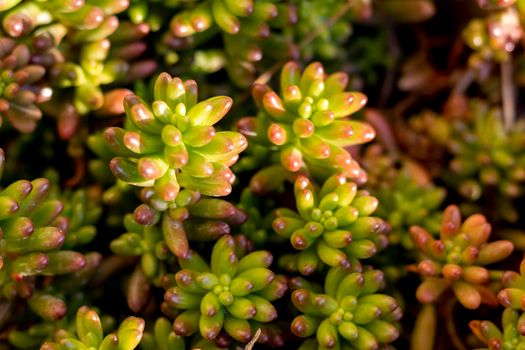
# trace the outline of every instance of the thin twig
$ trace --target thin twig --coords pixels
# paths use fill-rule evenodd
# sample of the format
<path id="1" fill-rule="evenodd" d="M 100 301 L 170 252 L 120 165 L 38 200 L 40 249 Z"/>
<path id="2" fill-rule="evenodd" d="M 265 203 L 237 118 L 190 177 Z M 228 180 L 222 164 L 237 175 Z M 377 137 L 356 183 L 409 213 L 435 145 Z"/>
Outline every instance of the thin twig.
<path id="1" fill-rule="evenodd" d="M 397 73 L 397 67 L 400 60 L 401 53 L 398 40 L 392 25 L 388 24 L 387 30 L 389 54 L 392 58 L 392 64 L 387 67 L 385 78 L 381 89 L 379 103 L 379 107 L 384 107 L 387 103 L 390 97 L 394 87 Z"/>
<path id="2" fill-rule="evenodd" d="M 455 83 L 452 89 L 451 95 L 463 95 L 472 83 L 475 77 L 475 72 L 472 68 L 462 72 L 462 73 Z"/>
<path id="3" fill-rule="evenodd" d="M 86 173 L 86 164 L 84 160 L 84 157 L 76 157 L 78 158 L 74 158 L 74 175 L 70 178 L 66 180 L 65 186 L 70 188 L 73 187 L 77 186 L 85 177 Z"/>
<path id="4" fill-rule="evenodd" d="M 262 332 L 260 328 L 258 328 L 256 332 L 250 342 L 246 345 L 245 350 L 252 350 L 256 342 L 260 336 Z"/>
<path id="5" fill-rule="evenodd" d="M 513 66 L 511 56 L 509 55 L 508 59 L 501 63 L 501 87 L 503 111 L 504 124 L 507 131 L 513 127 L 515 119 L 515 94 L 513 80 Z"/>

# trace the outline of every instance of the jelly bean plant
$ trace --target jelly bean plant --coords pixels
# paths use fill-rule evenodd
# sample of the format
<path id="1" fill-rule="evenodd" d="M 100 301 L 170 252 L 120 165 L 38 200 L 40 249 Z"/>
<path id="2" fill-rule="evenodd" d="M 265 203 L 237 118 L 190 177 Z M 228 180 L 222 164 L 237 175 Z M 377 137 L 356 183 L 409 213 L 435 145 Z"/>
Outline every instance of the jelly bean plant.
<path id="1" fill-rule="evenodd" d="M 522 95 L 525 84 L 525 6 L 522 0 L 471 0 L 460 2 L 415 0 L 5 0 L 0 1 L 0 349 L 51 350 L 255 350 L 259 349 L 354 350 L 525 349 L 525 121 Z"/>

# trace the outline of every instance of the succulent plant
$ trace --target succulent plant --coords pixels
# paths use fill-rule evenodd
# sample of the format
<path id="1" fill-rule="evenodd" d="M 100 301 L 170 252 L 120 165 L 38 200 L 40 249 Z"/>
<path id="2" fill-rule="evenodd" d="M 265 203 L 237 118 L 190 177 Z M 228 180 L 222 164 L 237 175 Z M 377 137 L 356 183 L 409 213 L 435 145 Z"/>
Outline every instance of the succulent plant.
<path id="1" fill-rule="evenodd" d="M 10 298 L 17 294 L 29 292 L 24 288 L 24 278 L 37 275 L 51 275 L 75 272 L 83 267 L 86 262 L 84 256 L 77 252 L 66 250 L 59 250 L 66 238 L 67 220 L 63 217 L 59 216 L 63 208 L 63 204 L 57 200 L 45 200 L 50 188 L 50 182 L 46 179 L 41 178 L 32 181 L 20 180 L 12 184 L 0 192 L 3 210 L 0 225 L 2 236 L 1 245 L 2 249 L 2 267 L 0 272 L 4 295 Z"/>
<path id="2" fill-rule="evenodd" d="M 74 348 L 82 349 L 85 348 L 90 348 L 102 350 L 108 350 L 112 349 L 119 350 L 132 350 L 137 347 L 142 337 L 145 324 L 143 319 L 135 317 L 129 317 L 123 320 L 116 331 L 104 337 L 101 321 L 97 313 L 86 306 L 82 306 L 77 312 L 76 323 L 76 335 L 65 331 L 57 332 L 54 337 L 54 342 L 46 342 L 41 346 L 40 350 L 64 350 Z"/>
<path id="3" fill-rule="evenodd" d="M 51 323 L 49 320 L 39 323 L 34 323 L 28 328 L 20 327 L 10 332 L 8 337 L 9 343 L 12 346 L 19 349 L 39 349 L 44 342 L 53 340 L 56 333 L 62 333 L 66 332 L 72 335 L 75 331 L 75 320 L 77 311 L 83 304 L 87 300 L 81 298 L 73 297 L 67 298 L 68 307 L 68 311 L 66 316 L 59 320 L 55 320 Z M 104 332 L 113 330 L 115 325 L 115 318 L 104 314 L 101 319 L 101 324 Z"/>
<path id="4" fill-rule="evenodd" d="M 387 154 L 380 144 L 371 144 L 365 151 L 361 160 L 364 168 L 367 172 L 367 180 L 365 188 L 369 189 L 372 194 L 378 198 L 379 203 L 376 215 L 388 222 L 391 227 L 389 235 L 389 244 L 401 244 L 408 249 L 414 249 L 408 230 L 411 225 L 419 225 L 431 232 L 439 231 L 441 216 L 439 208 L 445 198 L 446 192 L 444 188 L 435 186 L 427 169 L 419 163 L 408 157 L 398 158 L 397 153 Z"/>
<path id="5" fill-rule="evenodd" d="M 217 338 L 222 330 L 234 339 L 244 343 L 248 342 L 252 337 L 259 323 L 265 323 L 273 321 L 277 316 L 277 310 L 270 302 L 283 296 L 287 289 L 286 279 L 282 276 L 276 275 L 268 268 L 272 262 L 272 254 L 267 251 L 256 251 L 246 254 L 239 254 L 235 241 L 232 236 L 226 235 L 219 239 L 214 245 L 209 264 L 194 252 L 186 259 L 179 259 L 179 263 L 182 269 L 173 276 L 167 276 L 167 290 L 164 297 L 165 307 L 182 310 L 175 319 L 173 329 L 176 334 L 187 336 L 197 333 L 201 334 L 204 339 L 211 340 Z"/>
<path id="6" fill-rule="evenodd" d="M 251 141 L 265 145 L 274 151 L 272 157 L 275 163 L 280 163 L 285 170 L 291 172 L 306 170 L 316 177 L 325 178 L 337 172 L 343 172 L 344 176 L 358 178 L 364 174 L 345 147 L 364 143 L 372 140 L 375 134 L 371 126 L 363 122 L 347 120 L 346 117 L 361 109 L 367 101 L 366 96 L 359 92 L 344 92 L 349 76 L 341 72 L 326 76 L 322 65 L 317 62 L 310 64 L 302 74 L 296 62 L 288 62 L 281 71 L 281 96 L 265 85 L 255 84 L 252 90 L 253 97 L 260 111 L 257 117 L 245 117 L 238 122 L 238 129 Z"/>
<path id="7" fill-rule="evenodd" d="M 63 224 L 63 228 L 67 233 L 64 242 L 63 248 L 70 249 L 90 243 L 95 237 L 97 233 L 96 225 L 102 213 L 101 200 L 102 195 L 100 187 L 94 186 L 78 189 L 73 191 L 69 189 L 61 190 L 60 185 L 60 176 L 54 169 L 49 169 L 44 173 L 44 177 L 50 181 L 50 191 L 47 199 L 60 200 L 63 205 L 63 209 L 60 214 L 65 220 Z"/>
<path id="8" fill-rule="evenodd" d="M 438 240 L 434 239 L 432 235 L 420 226 L 412 226 L 409 230 L 416 247 L 422 254 L 418 263 L 409 267 L 423 277 L 423 281 L 416 291 L 416 297 L 422 303 L 431 303 L 436 301 L 446 289 L 451 288 L 461 304 L 470 309 L 476 309 L 483 302 L 492 304 L 497 303 L 494 293 L 486 286 L 489 282 L 501 276 L 502 272 L 489 270 L 483 266 L 500 261 L 510 255 L 514 249 L 511 241 L 503 240 L 488 242 L 492 228 L 483 215 L 477 214 L 469 216 L 463 223 L 457 206 L 451 205 L 445 209 Z"/>
<path id="9" fill-rule="evenodd" d="M 364 272 L 354 272 L 350 269 L 343 267 L 331 267 L 325 278 L 324 293 L 319 293 L 303 288 L 296 289 L 291 296 L 294 306 L 303 313 L 292 320 L 291 329 L 294 334 L 302 338 L 315 337 L 315 340 L 306 340 L 299 349 L 305 350 L 312 349 L 353 349 L 360 350 L 381 348 L 397 339 L 399 335 L 397 321 L 402 317 L 402 311 L 398 306 L 395 299 L 387 295 L 376 293 L 384 286 L 383 273 L 378 270 L 368 270 Z"/>
<path id="10" fill-rule="evenodd" d="M 55 333 L 59 331 L 74 331 L 74 325 L 71 321 L 79 307 L 90 301 L 91 293 L 86 293 L 85 289 L 92 280 L 102 260 L 102 256 L 98 251 L 85 254 L 86 265 L 78 271 L 64 276 L 55 276 L 52 284 L 41 287 L 28 299 L 28 303 L 33 312 L 42 318 L 42 322 L 32 323 L 28 329 L 25 323 L 18 324 L 18 328 L 9 333 L 8 339 L 10 344 L 16 348 L 25 349 L 38 349 L 43 342 L 52 340 Z M 104 330 L 108 327 L 112 327 L 113 319 L 107 315 L 103 320 Z"/>
<path id="11" fill-rule="evenodd" d="M 442 115 L 430 110 L 425 110 L 420 113 L 410 117 L 409 121 L 396 123 L 395 128 L 397 138 L 404 153 L 408 154 L 412 158 L 421 163 L 428 165 L 431 175 L 435 176 L 442 173 L 442 163 L 445 158 L 446 152 L 446 143 L 451 136 L 451 125 Z"/>
<path id="12" fill-rule="evenodd" d="M 260 348 L 365 350 L 479 348 L 507 350 L 525 348 L 525 258 L 518 271 L 514 267 L 525 246 L 522 209 L 525 199 L 525 124 L 517 88 L 525 86 L 524 34 L 525 0 L 481 0 L 445 4 L 423 0 L 0 0 L 0 175 L 4 177 L 0 187 L 0 348 L 107 350 L 255 349 Z M 462 312 L 486 304 L 493 306 L 504 305 L 503 328 L 484 309 Z M 470 325 L 479 343 L 464 324 L 471 315 L 488 321 L 473 321 Z M 415 283 L 417 303 L 409 302 Z M 458 203 L 441 212 L 442 203 Z M 378 135 L 377 144 L 363 145 Z"/>
<path id="13" fill-rule="evenodd" d="M 30 63 L 32 54 L 31 50 L 27 45 L 18 43 L 15 40 L 1 36 L 0 41 L 0 126 L 2 122 L 2 117 L 6 118 L 13 127 L 22 132 L 28 133 L 34 130 L 38 121 L 42 116 L 42 112 L 37 104 L 47 101 L 52 96 L 52 90 L 41 81 L 46 73 L 46 69 L 42 65 Z"/>
<path id="14" fill-rule="evenodd" d="M 123 1 L 113 0 L 102 2 L 93 0 L 79 1 L 8 1 L 2 12 L 2 25 L 4 30 L 9 36 L 17 38 L 26 36 L 47 27 L 59 26 L 63 27 L 62 31 L 67 32 L 71 29 L 71 36 L 75 38 L 86 37 L 94 37 L 103 33 L 107 33 L 111 27 L 116 27 L 115 22 L 116 18 L 112 16 L 121 12 L 128 7 L 129 1 Z"/>
<path id="15" fill-rule="evenodd" d="M 126 22 L 120 23 L 116 15 L 125 10 L 129 5 L 129 1 L 114 0 L 102 2 L 90 0 L 64 3 L 59 1 L 25 1 L 11 9 L 2 19 L 4 30 L 12 37 L 32 37 L 34 49 L 33 61 L 46 67 L 50 82 L 55 92 L 50 102 L 43 108 L 59 120 L 59 133 L 64 138 L 71 137 L 79 123 L 80 116 L 102 108 L 112 103 L 116 93 L 112 91 L 103 91 L 101 87 L 117 81 L 128 82 L 150 75 L 156 68 L 155 61 L 149 60 L 132 62 L 144 52 L 146 43 L 140 41 L 148 32 L 147 25 L 132 25 Z"/>
<path id="16" fill-rule="evenodd" d="M 440 206 L 445 198 L 446 192 L 444 188 L 435 186 L 432 182 L 428 173 L 421 165 L 408 158 L 403 158 L 397 161 L 391 156 L 384 153 L 377 143 L 367 148 L 362 160 L 363 167 L 367 172 L 368 178 L 366 187 L 378 200 L 379 204 L 375 214 L 390 224 L 391 228 L 388 238 L 390 246 L 400 244 L 405 248 L 410 250 L 414 247 L 408 231 L 410 226 L 415 225 L 421 226 L 431 233 L 439 231 L 441 217 Z"/>
<path id="17" fill-rule="evenodd" d="M 169 251 L 179 258 L 185 258 L 189 252 L 189 245 L 188 240 L 197 241 L 207 241 L 214 240 L 230 232 L 230 225 L 240 225 L 245 221 L 246 215 L 232 204 L 222 199 L 201 197 L 199 192 L 182 189 L 168 211 L 161 214 L 151 206 L 143 204 L 136 208 L 132 219 L 129 215 L 125 217 L 125 226 L 130 231 L 112 242 L 111 246 L 114 251 L 123 255 L 142 255 L 142 262 L 144 271 L 149 278 L 159 277 L 162 271 L 156 259 L 167 260 Z M 144 194 L 146 198 L 150 195 Z M 160 226 L 155 225 L 160 222 Z"/>
<path id="18" fill-rule="evenodd" d="M 498 11 L 495 11 L 485 18 L 478 18 L 472 19 L 462 33 L 464 41 L 474 52 L 469 59 L 469 63 L 474 67 L 479 67 L 484 60 L 506 61 L 523 36 L 523 29 L 520 20 L 520 13 L 513 7 L 509 7 Z"/>
<path id="19" fill-rule="evenodd" d="M 172 32 L 175 37 L 184 38 L 215 29 L 221 30 L 224 43 L 225 53 L 235 61 L 244 61 L 251 62 L 261 60 L 262 56 L 260 41 L 268 38 L 271 32 L 270 21 L 277 19 L 279 7 L 283 8 L 283 5 L 278 5 L 273 1 L 264 0 L 260 1 L 249 0 L 238 3 L 228 0 L 207 0 L 199 2 L 194 2 L 193 6 L 178 13 L 171 19 L 170 26 Z"/>
<path id="20" fill-rule="evenodd" d="M 124 225 L 127 232 L 112 241 L 110 245 L 111 250 L 118 255 L 131 256 L 137 256 L 141 257 L 141 261 L 140 265 L 143 272 L 146 277 L 153 280 L 158 284 L 160 283 L 159 279 L 166 271 L 166 262 L 170 262 L 170 257 L 169 250 L 163 237 L 161 228 L 157 225 L 142 225 L 137 222 L 132 214 L 127 214 L 124 218 Z M 171 257 L 171 261 L 175 260 Z"/>
<path id="21" fill-rule="evenodd" d="M 510 130 L 506 132 L 503 125 L 502 117 L 498 108 L 491 108 L 486 104 L 476 99 L 471 104 L 472 123 L 459 122 L 454 125 L 453 134 L 447 145 L 454 157 L 450 163 L 450 168 L 453 175 L 449 180 L 457 184 L 459 192 L 464 196 L 472 200 L 478 200 L 486 189 L 495 188 L 501 197 L 514 198 L 522 194 L 525 181 L 525 158 L 522 153 L 525 148 L 525 123 L 520 121 Z"/>
<path id="22" fill-rule="evenodd" d="M 152 201 L 171 203 L 176 199 L 181 187 L 211 196 L 223 196 L 229 194 L 235 177 L 229 168 L 237 159 L 239 153 L 246 148 L 246 140 L 241 134 L 229 131 L 216 131 L 213 125 L 221 119 L 232 106 L 232 100 L 225 96 L 219 96 L 197 103 L 197 84 L 191 80 L 184 82 L 178 78 L 173 78 L 164 73 L 158 77 L 155 86 L 155 101 L 150 109 L 139 97 L 134 95 L 126 97 L 125 104 L 127 119 L 126 129 L 115 127 L 108 128 L 104 134 L 108 143 L 118 155 L 110 163 L 110 168 L 117 178 L 132 185 L 154 189 Z"/>
<path id="23" fill-rule="evenodd" d="M 492 321 L 483 321 L 475 320 L 470 322 L 469 326 L 473 333 L 486 347 L 478 349 L 486 350 L 509 349 L 513 349 L 520 350 L 525 349 L 525 314 L 519 312 L 509 308 L 506 308 L 503 313 L 502 318 L 502 332 Z"/>
<path id="24" fill-rule="evenodd" d="M 97 231 L 96 225 L 102 213 L 102 209 L 100 205 L 100 197 L 97 189 L 93 188 L 92 191 L 83 189 L 80 189 L 64 196 L 64 209 L 61 214 L 68 219 L 67 233 L 64 245 L 65 248 L 70 248 L 89 243 L 95 238 Z"/>
<path id="25" fill-rule="evenodd" d="M 371 196 L 365 191 L 359 191 L 356 184 L 348 181 L 343 174 L 339 173 L 331 176 L 324 183 L 320 190 L 316 190 L 310 180 L 303 176 L 298 176 L 295 182 L 294 190 L 297 207 L 297 212 L 287 209 L 278 209 L 275 214 L 276 218 L 273 222 L 273 229 L 280 235 L 287 237 L 294 248 L 300 251 L 292 261 L 292 267 L 305 275 L 311 274 L 323 264 L 336 267 L 341 266 L 346 267 L 353 266 L 356 270 L 360 269 L 360 259 L 365 259 L 374 255 L 378 249 L 384 248 L 387 241 L 386 234 L 387 224 L 380 218 L 369 216 L 376 210 L 378 203 L 377 199 Z"/>
<path id="26" fill-rule="evenodd" d="M 96 29 L 92 36 L 84 32 L 85 36 L 73 37 L 67 37 L 59 44 L 63 47 L 60 52 L 71 52 L 76 48 L 80 53 L 78 59 L 75 54 L 70 57 L 66 55 L 62 62 L 56 62 L 51 68 L 50 73 L 55 85 L 68 91 L 63 88 L 74 88 L 73 96 L 64 95 L 65 99 L 70 99 L 77 113 L 83 115 L 91 111 L 102 110 L 98 113 L 108 112 L 108 105 L 122 103 L 123 94 L 119 94 L 120 90 L 105 92 L 102 87 L 119 81 L 127 83 L 144 78 L 154 72 L 157 66 L 153 60 L 139 59 L 148 47 L 142 40 L 149 32 L 146 26 L 136 25 L 126 22 L 119 24 L 117 17 L 113 16 L 107 18 L 107 28 Z M 54 100 L 60 106 L 64 102 Z"/>
<path id="27" fill-rule="evenodd" d="M 446 193 L 444 189 L 440 187 L 436 187 L 430 184 L 423 186 L 412 180 L 407 173 L 403 172 L 396 178 L 395 188 L 382 188 L 374 193 L 380 203 L 377 210 L 376 215 L 388 222 L 391 226 L 389 237 L 389 244 L 401 244 L 407 248 L 414 247 L 407 230 L 410 226 L 417 225 L 422 227 L 431 232 L 438 232 L 441 219 L 441 215 L 439 208 L 443 201 Z"/>

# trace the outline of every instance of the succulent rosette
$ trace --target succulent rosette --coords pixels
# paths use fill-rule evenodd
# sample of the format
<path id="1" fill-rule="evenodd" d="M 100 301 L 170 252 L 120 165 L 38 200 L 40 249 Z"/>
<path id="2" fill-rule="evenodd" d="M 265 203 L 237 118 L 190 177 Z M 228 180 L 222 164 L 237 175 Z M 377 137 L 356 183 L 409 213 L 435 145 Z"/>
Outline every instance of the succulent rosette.
<path id="1" fill-rule="evenodd" d="M 301 274 L 308 275 L 312 273 L 323 264 L 335 267 L 339 266 L 348 267 L 353 265 L 355 269 L 360 269 L 360 260 L 372 257 L 379 249 L 384 248 L 387 242 L 386 233 L 388 227 L 382 219 L 370 216 L 377 208 L 378 202 L 376 198 L 371 196 L 365 191 L 359 191 L 356 184 L 347 180 L 343 174 L 339 173 L 328 178 L 320 189 L 316 189 L 310 180 L 303 176 L 298 176 L 295 182 L 294 189 L 297 212 L 289 209 L 277 209 L 275 213 L 277 217 L 273 222 L 273 229 L 280 235 L 287 237 L 294 248 L 301 251 L 292 258 L 286 258 L 283 262 L 294 270 L 298 269 Z"/>
<path id="2" fill-rule="evenodd" d="M 64 330 L 56 332 L 54 336 L 54 341 L 45 342 L 40 349 L 45 350 L 86 349 L 111 350 L 132 350 L 136 348 L 140 342 L 143 335 L 145 324 L 144 320 L 140 318 L 130 316 L 123 320 L 116 331 L 104 336 L 101 320 L 96 312 L 86 306 L 83 306 L 78 309 L 76 320 L 76 335 Z"/>
<path id="3" fill-rule="evenodd" d="M 108 144 L 119 155 L 111 160 L 110 167 L 115 176 L 126 183 L 136 186 L 154 188 L 152 202 L 167 203 L 173 202 L 177 196 L 181 187 L 210 196 L 223 196 L 229 194 L 235 177 L 229 167 L 236 162 L 239 153 L 247 147 L 246 139 L 240 133 L 228 131 L 216 131 L 214 124 L 221 120 L 232 106 L 231 98 L 224 96 L 217 96 L 198 103 L 197 86 L 194 80 L 184 82 L 178 78 L 173 78 L 164 72 L 156 80 L 154 91 L 154 101 L 150 108 L 136 95 L 127 96 L 124 102 L 127 116 L 126 128 L 112 127 L 107 129 L 104 134 Z"/>
<path id="4" fill-rule="evenodd" d="M 199 332 L 205 340 L 217 339 L 222 329 L 232 338 L 244 344 L 250 340 L 261 323 L 269 323 L 277 318 L 277 310 L 270 302 L 283 296 L 287 289 L 286 277 L 275 274 L 268 268 L 272 262 L 272 254 L 267 251 L 256 251 L 248 253 L 245 249 L 240 249 L 232 236 L 226 235 L 219 239 L 214 245 L 209 264 L 194 252 L 186 259 L 179 259 L 181 270 L 174 275 L 166 275 L 167 290 L 164 299 L 164 308 L 178 310 L 173 326 L 174 332 L 179 335 L 189 336 Z"/>
<path id="5" fill-rule="evenodd" d="M 451 139 L 447 142 L 448 150 L 454 155 L 449 167 L 452 173 L 449 181 L 457 184 L 459 192 L 464 196 L 472 200 L 478 200 L 489 188 L 494 188 L 504 198 L 515 198 L 523 193 L 525 182 L 525 125 L 524 121 L 518 121 L 511 130 L 506 131 L 503 124 L 501 110 L 497 108 L 492 108 L 478 100 L 473 100 L 471 104 L 472 123 L 458 122 L 453 125 L 453 133 Z"/>
<path id="6" fill-rule="evenodd" d="M 434 239 L 433 235 L 421 227 L 413 225 L 410 229 L 410 233 L 417 249 L 421 252 L 421 256 L 417 264 L 410 266 L 410 269 L 416 272 L 423 277 L 423 281 L 416 291 L 416 297 L 422 303 L 431 303 L 436 301 L 446 289 L 451 288 L 461 304 L 470 309 L 477 309 L 482 302 L 490 304 L 498 303 L 493 291 L 488 286 L 489 282 L 499 278 L 504 273 L 493 270 L 489 271 L 485 266 L 499 261 L 510 255 L 513 250 L 513 244 L 509 241 L 503 240 L 488 242 L 491 232 L 491 226 L 481 214 L 470 215 L 463 223 L 457 206 L 451 205 L 445 209 L 439 234 L 439 239 Z"/>
<path id="7" fill-rule="evenodd" d="M 492 322 L 487 320 L 483 321 L 475 320 L 470 322 L 469 326 L 473 333 L 485 346 L 479 350 L 489 350 L 510 349 L 521 350 L 525 349 L 525 314 L 519 312 L 510 308 L 506 308 L 503 313 L 501 320 L 502 326 L 501 330 Z"/>
<path id="8" fill-rule="evenodd" d="M 413 243 L 408 232 L 409 227 L 413 225 L 418 225 L 432 232 L 439 230 L 441 215 L 439 208 L 443 201 L 446 193 L 443 188 L 432 186 L 422 186 L 411 180 L 405 175 L 401 174 L 396 178 L 395 188 L 391 189 L 383 188 L 374 193 L 380 202 L 376 215 L 386 220 L 392 227 L 389 236 L 389 244 L 400 244 L 407 248 L 413 248 Z"/>
<path id="9" fill-rule="evenodd" d="M 238 129 L 251 141 L 262 144 L 273 150 L 275 163 L 280 163 L 285 170 L 291 172 L 306 170 L 316 177 L 325 178 L 337 172 L 342 172 L 346 177 L 362 178 L 364 173 L 345 147 L 365 143 L 373 139 L 375 132 L 367 123 L 345 119 L 350 115 L 360 110 L 368 100 L 361 92 L 344 92 L 349 77 L 343 71 L 326 76 L 322 65 L 317 62 L 311 64 L 301 73 L 298 63 L 290 62 L 282 68 L 280 80 L 280 95 L 264 84 L 255 84 L 251 92 L 260 112 L 256 117 L 245 117 L 238 122 Z"/>
<path id="10" fill-rule="evenodd" d="M 299 349 L 303 350 L 316 349 L 346 349 L 359 350 L 384 348 L 399 337 L 399 326 L 397 322 L 402 317 L 402 312 L 394 298 L 377 292 L 384 287 L 384 277 L 382 272 L 378 270 L 368 270 L 364 272 L 354 272 L 350 269 L 342 267 L 332 267 L 328 272 L 325 279 L 324 293 L 320 293 L 304 288 L 296 289 L 291 296 L 294 306 L 303 313 L 292 320 L 291 329 L 294 334 L 302 338 L 312 337 L 316 339 L 306 340 Z"/>

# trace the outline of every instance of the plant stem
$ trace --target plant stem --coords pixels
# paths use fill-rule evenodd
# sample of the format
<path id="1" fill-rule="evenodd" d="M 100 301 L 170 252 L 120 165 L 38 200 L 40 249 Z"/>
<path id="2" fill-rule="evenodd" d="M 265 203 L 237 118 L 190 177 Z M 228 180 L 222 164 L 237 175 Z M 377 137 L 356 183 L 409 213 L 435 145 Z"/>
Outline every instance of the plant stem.
<path id="1" fill-rule="evenodd" d="M 450 297 L 445 303 L 445 319 L 446 329 L 452 343 L 457 350 L 467 350 L 467 349 L 461 340 L 457 331 L 456 326 L 454 314 L 454 310 L 458 300 L 454 297 Z"/>
<path id="2" fill-rule="evenodd" d="M 503 111 L 503 116 L 505 128 L 508 131 L 513 127 L 515 119 L 515 94 L 513 82 L 513 66 L 511 56 L 509 55 L 508 59 L 504 61 L 501 65 L 501 87 Z"/>

